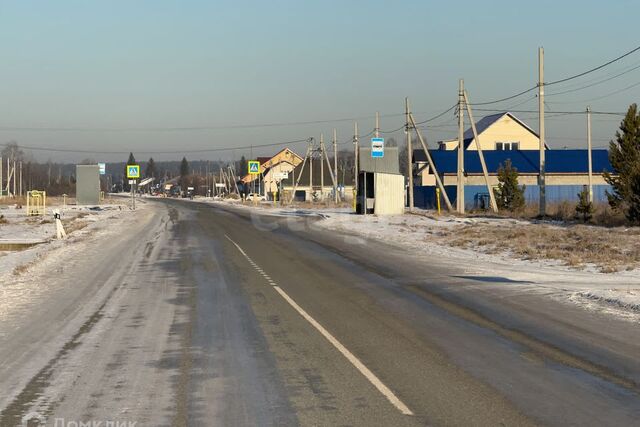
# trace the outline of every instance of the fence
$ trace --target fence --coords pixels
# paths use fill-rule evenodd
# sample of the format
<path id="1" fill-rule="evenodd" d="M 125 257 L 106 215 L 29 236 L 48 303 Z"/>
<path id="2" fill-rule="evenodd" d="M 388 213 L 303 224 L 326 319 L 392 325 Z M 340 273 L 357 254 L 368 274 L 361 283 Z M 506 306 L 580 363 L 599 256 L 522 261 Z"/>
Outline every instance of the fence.
<path id="1" fill-rule="evenodd" d="M 546 198 L 548 203 L 565 202 L 577 203 L 578 199 L 578 194 L 583 190 L 583 185 L 546 185 Z M 486 186 L 477 186 L 465 186 L 465 207 L 467 210 L 476 209 L 487 209 L 489 206 L 489 196 Z M 414 206 L 425 209 L 436 209 L 436 186 L 416 186 L 414 189 Z M 612 192 L 611 186 L 607 185 L 593 185 L 593 198 L 594 202 L 607 202 L 606 191 Z M 524 197 L 527 203 L 537 203 L 539 196 L 539 185 L 529 185 L 525 187 Z M 446 191 L 452 204 L 455 206 L 456 202 L 456 186 L 445 186 Z"/>

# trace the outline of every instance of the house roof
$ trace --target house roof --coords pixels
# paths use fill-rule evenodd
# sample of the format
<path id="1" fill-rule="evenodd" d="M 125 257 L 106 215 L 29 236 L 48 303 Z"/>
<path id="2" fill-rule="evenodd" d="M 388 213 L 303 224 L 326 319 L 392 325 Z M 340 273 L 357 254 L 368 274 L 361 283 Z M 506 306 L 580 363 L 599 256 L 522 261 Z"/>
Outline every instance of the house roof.
<path id="1" fill-rule="evenodd" d="M 483 151 L 485 161 L 489 173 L 496 173 L 499 166 L 509 159 L 520 174 L 537 174 L 539 170 L 539 150 L 493 151 Z M 545 150 L 545 168 L 547 173 L 568 174 L 588 174 L 588 150 L 570 149 L 571 150 Z M 439 174 L 457 174 L 457 150 L 429 150 Z M 606 149 L 592 150 L 593 173 L 599 174 L 605 171 L 613 171 Z M 478 151 L 464 151 L 464 158 L 465 172 L 469 174 L 481 174 L 482 170 Z M 426 162 L 426 157 L 423 150 L 414 150 L 413 155 L 414 162 Z"/>
<path id="2" fill-rule="evenodd" d="M 273 157 L 269 157 L 266 156 L 262 157 L 257 157 L 257 159 L 256 159 L 261 165 L 269 161 Z"/>
<path id="3" fill-rule="evenodd" d="M 476 122 L 476 128 L 478 135 L 480 135 L 491 126 L 505 116 L 507 116 L 518 123 L 525 129 L 531 133 L 537 138 L 539 138 L 538 132 L 536 132 L 524 122 L 518 118 L 513 114 L 509 112 L 502 112 L 486 116 Z M 473 130 L 470 126 L 464 133 L 464 146 L 466 150 L 474 139 Z"/>

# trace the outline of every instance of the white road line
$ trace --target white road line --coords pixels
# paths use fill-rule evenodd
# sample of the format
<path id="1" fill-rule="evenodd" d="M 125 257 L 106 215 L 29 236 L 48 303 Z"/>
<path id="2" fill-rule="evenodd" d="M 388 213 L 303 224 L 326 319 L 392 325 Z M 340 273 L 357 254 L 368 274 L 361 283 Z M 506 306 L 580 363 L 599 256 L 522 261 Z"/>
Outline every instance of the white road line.
<path id="1" fill-rule="evenodd" d="M 352 353 L 337 339 L 293 300 L 285 291 L 274 282 L 269 280 L 273 287 L 283 298 L 286 302 L 290 305 L 322 335 L 357 369 L 365 376 L 366 379 L 404 415 L 414 415 L 412 411 L 372 372 Z M 253 262 L 240 246 L 227 235 L 224 236 L 232 243 L 233 243 L 243 256 L 253 264 Z"/>

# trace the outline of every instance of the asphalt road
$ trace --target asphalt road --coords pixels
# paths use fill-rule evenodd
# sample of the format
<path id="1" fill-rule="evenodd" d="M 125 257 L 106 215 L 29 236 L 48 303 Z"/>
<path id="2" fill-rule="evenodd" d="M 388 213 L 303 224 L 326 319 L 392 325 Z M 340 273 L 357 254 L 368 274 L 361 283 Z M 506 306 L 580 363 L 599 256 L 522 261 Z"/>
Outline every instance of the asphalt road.
<path id="1" fill-rule="evenodd" d="M 66 286 L 52 287 L 45 301 L 34 305 L 32 314 L 0 335 L 0 426 L 19 426 L 24 415 L 46 418 L 47 423 L 130 422 L 138 426 L 185 425 L 251 426 L 256 425 L 353 425 L 376 426 L 435 425 L 637 425 L 640 418 L 640 329 L 637 324 L 562 304 L 543 295 L 519 291 L 518 284 L 468 273 L 475 260 L 459 266 L 410 254 L 390 244 L 375 243 L 352 236 L 336 235 L 313 227 L 314 217 L 265 217 L 209 205 L 168 200 L 155 202 L 120 239 L 111 239 L 88 251 L 61 273 Z"/>

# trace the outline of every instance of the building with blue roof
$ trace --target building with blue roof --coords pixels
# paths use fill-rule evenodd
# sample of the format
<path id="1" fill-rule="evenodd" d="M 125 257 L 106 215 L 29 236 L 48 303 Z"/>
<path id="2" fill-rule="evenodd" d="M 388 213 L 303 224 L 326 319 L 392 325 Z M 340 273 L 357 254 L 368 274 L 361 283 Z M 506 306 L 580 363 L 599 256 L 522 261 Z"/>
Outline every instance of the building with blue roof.
<path id="1" fill-rule="evenodd" d="M 536 133 L 510 113 L 502 113 L 482 118 L 477 125 L 478 134 L 489 176 L 490 186 L 498 186 L 497 171 L 509 159 L 519 174 L 519 183 L 526 186 L 525 197 L 529 203 L 537 203 L 539 193 L 538 184 L 539 158 L 539 139 Z M 548 202 L 577 201 L 577 194 L 589 183 L 588 172 L 588 151 L 584 149 L 569 149 L 553 150 L 546 147 L 545 154 L 546 184 L 546 196 Z M 468 209 L 486 207 L 488 202 L 488 192 L 473 134 L 468 130 L 465 134 L 464 167 L 465 205 Z M 429 151 L 439 175 L 446 188 L 451 202 L 455 204 L 457 179 L 457 140 L 439 142 L 439 148 Z M 416 207 L 434 207 L 436 179 L 428 165 L 424 150 L 413 150 L 414 175 L 417 186 L 414 191 Z M 594 201 L 606 202 L 606 191 L 610 189 L 603 176 L 604 171 L 613 172 L 608 156 L 608 151 L 604 149 L 592 150 L 592 180 Z"/>

